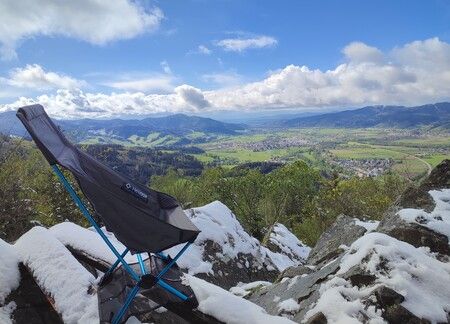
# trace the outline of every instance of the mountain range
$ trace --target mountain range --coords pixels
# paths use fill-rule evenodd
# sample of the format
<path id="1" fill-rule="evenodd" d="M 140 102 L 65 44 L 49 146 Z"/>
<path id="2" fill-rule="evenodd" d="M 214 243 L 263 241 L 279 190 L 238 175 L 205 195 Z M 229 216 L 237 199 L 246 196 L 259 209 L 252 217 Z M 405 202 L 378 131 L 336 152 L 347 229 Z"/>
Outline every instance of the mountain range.
<path id="1" fill-rule="evenodd" d="M 112 119 L 108 120 L 100 119 L 56 120 L 56 124 L 74 141 L 80 143 L 97 143 L 128 144 L 144 146 L 168 146 L 202 142 L 206 141 L 221 135 L 235 135 L 246 131 L 252 127 L 245 124 L 227 123 L 210 118 L 181 114 L 176 114 L 162 117 L 151 117 L 143 119 Z M 298 116 L 294 118 L 285 115 L 277 120 L 266 121 L 264 127 L 268 128 L 279 127 L 291 127 L 357 128 L 378 127 L 407 128 L 422 127 L 430 129 L 435 128 L 450 129 L 450 102 L 438 103 L 412 107 L 396 106 L 369 106 L 362 108 L 309 116 Z M 21 136 L 27 136 L 25 130 L 15 115 L 14 111 L 0 113 L 0 133 Z"/>
<path id="2" fill-rule="evenodd" d="M 439 127 L 450 128 L 450 102 L 441 102 L 443 103 L 430 104 L 412 107 L 396 106 L 369 106 L 362 108 L 353 110 L 349 110 L 319 115 L 289 119 L 279 122 L 282 127 L 322 127 L 345 128 L 387 127 L 409 128 L 426 126 L 432 128 Z"/>

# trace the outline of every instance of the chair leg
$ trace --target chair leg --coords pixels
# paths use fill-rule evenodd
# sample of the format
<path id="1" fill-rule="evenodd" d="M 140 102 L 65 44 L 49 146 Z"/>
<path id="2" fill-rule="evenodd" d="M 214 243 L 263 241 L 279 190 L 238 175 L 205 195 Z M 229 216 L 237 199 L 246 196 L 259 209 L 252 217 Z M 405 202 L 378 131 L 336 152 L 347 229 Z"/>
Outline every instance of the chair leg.
<path id="1" fill-rule="evenodd" d="M 124 304 L 117 314 L 114 317 L 112 321 L 112 324 L 116 324 L 120 323 L 121 320 L 125 314 L 131 303 L 140 289 L 139 284 L 136 284 L 132 290 L 127 297 L 127 298 Z"/>

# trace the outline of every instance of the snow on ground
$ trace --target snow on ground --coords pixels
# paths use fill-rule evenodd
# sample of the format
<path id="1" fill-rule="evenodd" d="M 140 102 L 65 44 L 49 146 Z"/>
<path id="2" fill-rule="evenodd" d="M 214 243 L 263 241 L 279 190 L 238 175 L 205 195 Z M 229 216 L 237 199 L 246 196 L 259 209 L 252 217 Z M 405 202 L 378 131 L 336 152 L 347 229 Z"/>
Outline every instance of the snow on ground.
<path id="1" fill-rule="evenodd" d="M 51 227 L 49 230 L 60 242 L 77 250 L 83 251 L 97 259 L 103 260 L 111 264 L 115 262 L 117 258 L 94 229 L 87 229 L 70 222 L 63 222 Z M 125 250 L 125 246 L 119 241 L 115 237 L 112 233 L 106 231 L 103 227 L 102 229 L 115 248 L 121 253 Z M 130 263 L 133 263 L 137 262 L 137 258 L 129 253 L 126 255 L 125 260 Z"/>
<path id="2" fill-rule="evenodd" d="M 355 225 L 363 227 L 368 231 L 366 233 L 374 231 L 378 226 L 379 225 L 379 221 L 370 221 L 372 220 L 365 221 L 359 220 L 361 219 L 354 218 L 355 222 Z"/>
<path id="3" fill-rule="evenodd" d="M 273 316 L 266 313 L 264 309 L 249 301 L 235 295 L 219 287 L 209 283 L 203 280 L 189 275 L 185 275 L 184 279 L 192 288 L 199 302 L 199 310 L 206 314 L 210 315 L 227 324 L 247 324 L 251 323 L 266 324 L 283 324 L 294 323 L 288 319 L 277 316 Z"/>
<path id="4" fill-rule="evenodd" d="M 14 247 L 0 239 L 0 306 L 5 302 L 5 298 L 9 295 L 10 292 L 18 287 L 20 282 L 20 275 L 18 266 L 19 260 L 14 250 Z"/>
<path id="5" fill-rule="evenodd" d="M 315 306 L 306 315 L 306 319 L 320 311 L 333 323 L 357 323 L 356 314 L 361 313 L 368 317 L 372 323 L 382 323 L 381 313 L 372 307 L 365 309 L 361 299 L 368 297 L 373 290 L 382 284 L 404 295 L 405 299 L 402 305 L 419 318 L 425 318 L 434 323 L 447 321 L 446 312 L 450 312 L 450 289 L 442 289 L 442 287 L 450 287 L 450 262 L 442 262 L 436 259 L 434 254 L 430 252 L 428 248 L 422 247 L 417 248 L 409 244 L 381 233 L 369 233 L 354 242 L 341 260 L 340 269 L 334 278 L 323 284 L 320 288 L 321 296 Z M 375 286 L 369 287 L 355 288 L 347 281 L 339 277 L 351 268 L 356 265 L 376 276 Z"/>
<path id="6" fill-rule="evenodd" d="M 254 289 L 260 287 L 266 287 L 271 285 L 273 283 L 266 281 L 253 281 L 255 282 L 245 283 L 239 282 L 237 286 L 230 288 L 229 291 L 233 294 L 237 296 L 243 297 L 247 295 Z"/>
<path id="7" fill-rule="evenodd" d="M 95 293 L 89 295 L 89 291 L 93 290 L 95 279 L 72 255 L 58 239 L 52 235 L 51 231 L 42 227 L 34 227 L 20 238 L 14 245 L 22 261 L 33 273 L 33 275 L 40 287 L 53 297 L 56 310 L 62 315 L 62 317 L 65 323 L 98 323 L 99 319 L 97 297 Z"/>
<path id="8" fill-rule="evenodd" d="M 190 209 L 185 212 L 191 218 L 191 221 L 202 231 L 183 257 L 179 259 L 178 263 L 181 268 L 188 269 L 189 274 L 193 275 L 199 273 L 212 273 L 212 264 L 203 260 L 204 245 L 206 241 L 210 240 L 216 242 L 222 249 L 222 255 L 216 255 L 215 258 L 219 258 L 225 261 L 237 257 L 239 253 L 247 254 L 251 254 L 258 260 L 268 261 L 269 266 L 273 263 L 267 256 L 266 250 L 262 248 L 259 241 L 247 233 L 239 222 L 229 208 L 219 201 L 215 201 L 202 207 Z M 180 245 L 170 249 L 166 252 L 173 256 L 181 249 Z"/>
<path id="9" fill-rule="evenodd" d="M 282 271 L 291 266 L 296 266 L 304 263 L 308 256 L 311 248 L 307 246 L 303 243 L 292 233 L 282 224 L 278 223 L 274 225 L 274 226 L 270 235 L 269 239 L 271 243 L 280 249 L 284 253 L 275 253 L 269 250 L 266 251 L 276 266 L 277 266 L 278 270 Z"/>
<path id="10" fill-rule="evenodd" d="M 435 207 L 433 211 L 429 213 L 421 209 L 414 209 L 410 208 L 399 210 L 398 215 L 405 221 L 412 223 L 417 223 L 438 233 L 445 235 L 450 239 L 450 189 L 445 189 L 441 190 L 432 190 L 428 192 L 433 198 L 435 203 Z"/>

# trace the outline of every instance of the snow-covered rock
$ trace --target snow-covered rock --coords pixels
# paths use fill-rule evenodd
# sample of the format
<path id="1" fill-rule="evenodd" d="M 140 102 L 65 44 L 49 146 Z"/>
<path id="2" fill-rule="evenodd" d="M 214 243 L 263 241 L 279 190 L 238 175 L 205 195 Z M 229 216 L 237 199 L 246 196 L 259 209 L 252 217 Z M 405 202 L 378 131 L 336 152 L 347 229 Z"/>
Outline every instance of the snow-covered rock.
<path id="1" fill-rule="evenodd" d="M 95 278 L 78 262 L 61 242 L 52 235 L 50 231 L 42 227 L 35 227 L 26 233 L 16 242 L 14 246 L 21 261 L 32 271 L 35 278 L 40 287 L 53 298 L 55 308 L 62 316 L 65 323 L 93 323 L 98 322 L 98 317 L 97 297 L 95 293 Z"/>
<path id="2" fill-rule="evenodd" d="M 342 217 L 320 238 L 318 246 L 314 247 L 307 264 L 297 268 L 288 275 L 280 277 L 280 281 L 251 293 L 247 298 L 265 308 L 269 314 L 286 316 L 299 323 L 450 323 L 450 273 L 449 234 L 450 212 L 450 161 L 443 161 L 417 189 L 408 190 L 391 209 L 375 230 L 376 223 L 370 223 Z M 320 254 L 325 247 L 336 252 L 324 251 Z"/>
<path id="3" fill-rule="evenodd" d="M 278 269 L 283 272 L 286 268 L 303 264 L 304 264 L 310 252 L 311 248 L 306 245 L 302 242 L 282 224 L 276 223 L 269 234 L 269 241 L 266 247 L 269 249 L 268 254 Z"/>
<path id="4" fill-rule="evenodd" d="M 259 280 L 273 281 L 280 272 L 271 257 L 273 253 L 261 245 L 257 239 L 249 235 L 244 229 L 230 209 L 218 200 L 202 207 L 189 209 L 186 213 L 201 232 L 195 241 L 178 262 L 179 266 L 190 274 L 207 280 L 224 288 L 228 289 L 240 282 L 251 282 Z M 178 246 L 165 251 L 173 257 L 182 247 Z"/>

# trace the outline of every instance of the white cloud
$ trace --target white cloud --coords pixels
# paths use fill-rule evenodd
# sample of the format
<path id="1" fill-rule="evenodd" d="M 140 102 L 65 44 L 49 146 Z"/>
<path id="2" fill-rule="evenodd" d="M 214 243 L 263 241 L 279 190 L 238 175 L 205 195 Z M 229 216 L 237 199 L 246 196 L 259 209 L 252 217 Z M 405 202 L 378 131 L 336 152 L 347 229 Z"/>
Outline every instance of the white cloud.
<path id="1" fill-rule="evenodd" d="M 11 59 L 16 57 L 15 48 L 20 41 L 38 35 L 54 36 L 55 35 L 76 38 L 94 44 L 101 44 L 120 39 L 129 39 L 146 32 L 151 32 L 158 28 L 163 16 L 162 11 L 158 8 L 146 9 L 136 1 L 122 0 L 107 1 L 87 0 L 68 1 L 50 0 L 37 1 L 29 0 L 25 1 L 3 0 L 0 4 L 0 57 L 4 59 Z"/>
<path id="2" fill-rule="evenodd" d="M 250 109 L 254 108 L 299 107 L 333 107 L 357 106 L 369 104 L 399 104 L 412 105 L 439 101 L 450 100 L 450 45 L 436 38 L 423 41 L 418 41 L 410 43 L 386 53 L 360 43 L 352 44 L 343 50 L 348 61 L 330 70 L 323 71 L 302 66 L 291 65 L 273 73 L 261 81 L 247 84 L 237 89 L 227 90 L 219 90 L 207 93 L 205 97 L 216 107 L 228 107 Z"/>
<path id="3" fill-rule="evenodd" d="M 136 91 L 148 93 L 166 93 L 173 92 L 175 86 L 173 85 L 174 79 L 171 75 L 162 74 L 158 75 L 154 75 L 150 77 L 131 79 L 127 79 L 116 81 L 103 83 L 102 84 L 116 89 L 130 91 Z"/>
<path id="4" fill-rule="evenodd" d="M 249 49 L 253 49 L 271 47 L 275 46 L 279 42 L 275 38 L 268 36 L 261 35 L 261 36 L 250 37 L 246 38 L 229 38 L 221 40 L 216 42 L 216 45 L 222 48 L 227 51 L 242 52 Z"/>
<path id="5" fill-rule="evenodd" d="M 212 51 L 210 49 L 203 45 L 199 45 L 198 48 L 198 53 L 208 55 L 212 53 Z"/>
<path id="6" fill-rule="evenodd" d="M 214 83 L 215 84 L 222 87 L 227 87 L 236 86 L 242 83 L 242 79 L 243 79 L 242 75 L 241 75 L 234 71 L 226 71 L 228 72 L 214 73 L 206 74 L 202 75 L 202 79 L 206 82 Z"/>
<path id="7" fill-rule="evenodd" d="M 343 50 L 343 52 L 347 58 L 351 61 L 356 63 L 369 62 L 374 62 L 378 63 L 383 61 L 384 57 L 383 53 L 378 49 L 374 47 L 369 46 L 361 42 L 353 42 L 346 46 Z"/>
<path id="8" fill-rule="evenodd" d="M 163 60 L 160 64 L 163 70 L 166 74 L 172 74 L 172 71 L 167 61 L 165 60 Z"/>
<path id="9" fill-rule="evenodd" d="M 70 89 L 83 87 L 87 85 L 85 81 L 75 79 L 71 77 L 53 72 L 45 71 L 40 65 L 35 64 L 31 65 L 27 65 L 23 68 L 14 68 L 9 74 L 9 78 L 3 78 L 3 82 L 13 87 L 24 88 L 32 90 L 47 90 L 61 88 Z"/>
<path id="10" fill-rule="evenodd" d="M 450 100 L 450 44 L 435 38 L 422 41 L 417 41 L 397 47 L 390 51 L 383 52 L 363 44 L 351 45 L 343 50 L 346 61 L 330 70 L 313 69 L 305 66 L 289 65 L 284 68 L 274 72 L 261 81 L 210 91 L 206 91 L 187 85 L 176 87 L 173 92 L 166 94 L 123 93 L 117 94 L 86 93 L 78 90 L 58 90 L 56 94 L 40 96 L 34 99 L 21 98 L 12 104 L 0 106 L 0 111 L 16 107 L 33 102 L 38 102 L 47 107 L 54 116 L 65 117 L 77 117 L 116 116 L 126 114 L 147 114 L 157 112 L 172 112 L 222 109 L 233 110 L 276 108 L 295 108 L 299 109 L 317 107 L 354 107 L 372 104 L 394 104 L 413 105 Z M 219 76 L 211 74 L 209 80 L 220 80 Z"/>

